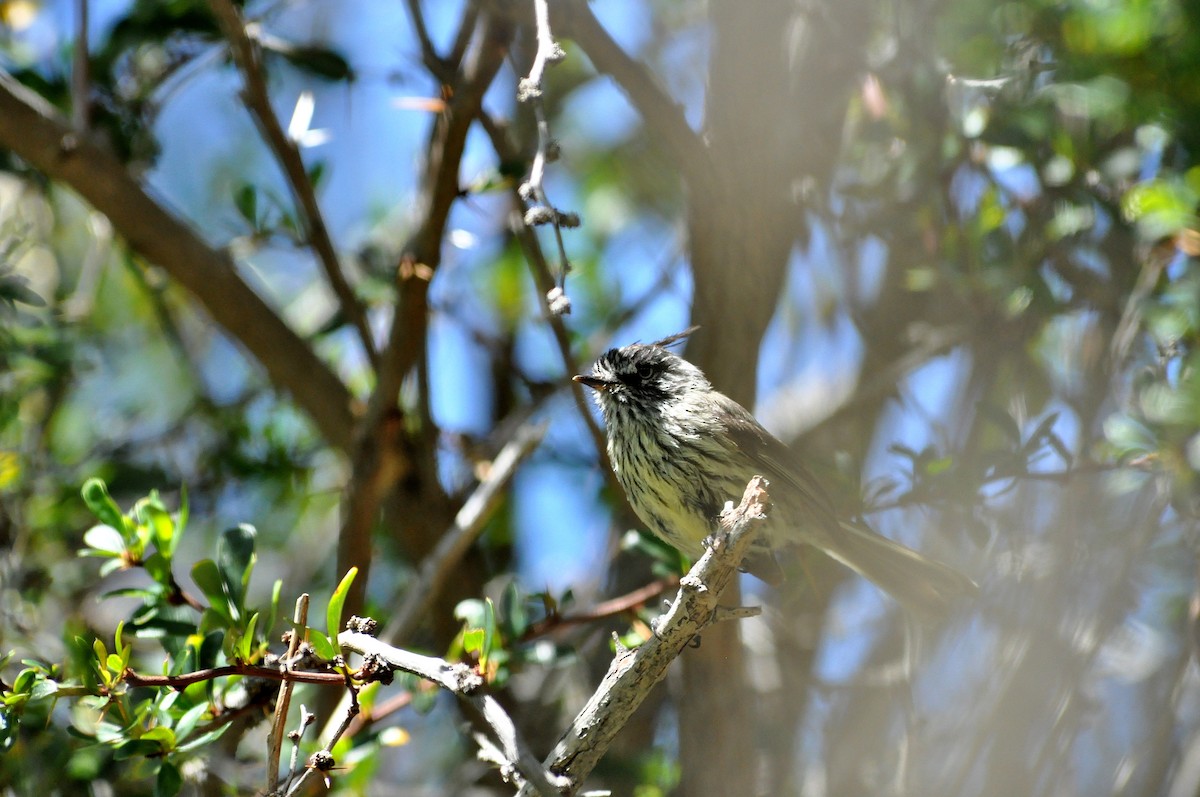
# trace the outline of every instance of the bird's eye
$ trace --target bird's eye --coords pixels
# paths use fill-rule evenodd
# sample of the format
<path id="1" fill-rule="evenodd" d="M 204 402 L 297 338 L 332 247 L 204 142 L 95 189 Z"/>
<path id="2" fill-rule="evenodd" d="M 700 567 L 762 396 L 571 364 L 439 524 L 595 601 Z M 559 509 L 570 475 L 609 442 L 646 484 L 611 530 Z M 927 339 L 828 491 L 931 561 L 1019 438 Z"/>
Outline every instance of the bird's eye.
<path id="1" fill-rule="evenodd" d="M 640 365 L 637 369 L 637 375 L 642 380 L 648 380 L 655 374 L 655 369 L 649 365 Z"/>

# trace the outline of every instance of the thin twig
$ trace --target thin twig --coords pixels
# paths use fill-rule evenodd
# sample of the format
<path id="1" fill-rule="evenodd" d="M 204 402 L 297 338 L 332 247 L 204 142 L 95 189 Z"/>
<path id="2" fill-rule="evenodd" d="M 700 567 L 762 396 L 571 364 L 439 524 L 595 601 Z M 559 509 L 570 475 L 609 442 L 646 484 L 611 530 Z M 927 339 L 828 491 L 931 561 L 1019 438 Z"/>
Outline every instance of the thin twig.
<path id="1" fill-rule="evenodd" d="M 374 369 L 378 364 L 378 355 L 365 310 L 345 276 L 297 144 L 284 130 L 272 108 L 256 44 L 252 39 L 241 15 L 230 0 L 209 0 L 210 7 L 230 45 L 233 56 L 244 83 L 243 99 L 263 137 L 282 169 L 307 232 L 310 243 L 345 316 L 356 329 L 368 360 Z"/>
<path id="2" fill-rule="evenodd" d="M 562 212 L 551 203 L 545 188 L 544 182 L 546 165 L 558 158 L 558 146 L 551 136 L 543 100 L 543 78 L 546 67 L 562 61 L 565 56 L 563 49 L 555 42 L 550 27 L 548 0 L 533 0 L 537 48 L 528 76 L 520 80 L 517 93 L 518 101 L 531 103 L 534 111 L 537 131 L 537 145 L 528 180 L 517 190 L 521 200 L 529 203 L 524 216 L 525 223 L 530 226 L 548 223 L 552 226 L 560 260 L 557 280 L 547 293 L 546 300 L 548 311 L 555 316 L 570 313 L 570 301 L 565 291 L 565 282 L 570 266 L 562 234 L 562 226 L 578 226 L 579 220 L 576 214 Z"/>
<path id="3" fill-rule="evenodd" d="M 337 561 L 339 573 L 357 565 L 361 573 L 346 600 L 346 610 L 352 613 L 360 612 L 372 558 L 371 531 L 380 506 L 406 471 L 389 467 L 390 462 L 412 468 L 414 460 L 403 447 L 410 441 L 397 406 L 402 384 L 427 346 L 428 284 L 439 264 L 450 210 L 459 195 L 458 175 L 469 129 L 480 110 L 482 98 L 500 68 L 511 38 L 511 26 L 489 14 L 478 17 L 464 10 L 463 25 L 478 29 L 475 43 L 451 85 L 445 109 L 432 126 L 414 215 L 420 221 L 405 245 L 397 270 L 399 293 L 375 385 L 357 432 L 352 457 L 354 472 L 346 521 L 339 534 Z M 417 474 L 430 491 L 438 489 L 435 473 Z M 386 432 L 398 446 L 389 452 L 378 438 Z M 380 471 L 380 465 L 389 465 L 386 471 Z"/>
<path id="4" fill-rule="evenodd" d="M 492 730 L 499 744 L 499 749 L 506 760 L 512 764 L 524 780 L 523 786 L 544 797 L 553 797 L 562 793 L 562 789 L 566 784 L 565 780 L 554 776 L 545 769 L 521 736 L 508 714 L 493 696 L 485 694 L 467 698 L 473 707 L 479 712 L 487 726 Z"/>
<path id="5" fill-rule="evenodd" d="M 563 34 L 570 37 L 583 51 L 598 71 L 611 77 L 624 92 L 647 125 L 649 138 L 663 142 L 663 149 L 676 160 L 677 169 L 687 178 L 701 179 L 710 168 L 708 152 L 701 137 L 689 126 L 679 103 L 662 88 L 645 66 L 627 54 L 594 16 L 587 2 L 580 0 L 554 3 L 551 8 L 552 21 Z"/>
<path id="6" fill-rule="evenodd" d="M 325 741 L 320 750 L 309 757 L 309 764 L 287 791 L 288 797 L 299 794 L 310 778 L 326 775 L 326 770 L 314 765 L 314 761 L 323 757 L 331 763 L 333 762 L 332 749 L 351 727 L 354 721 L 360 715 L 360 706 L 358 701 L 356 688 L 349 680 L 347 675 L 347 687 L 350 698 L 346 703 L 342 713 L 342 718 L 337 727 Z"/>
<path id="7" fill-rule="evenodd" d="M 533 96 L 539 95 L 543 86 L 542 82 L 545 68 L 562 60 L 566 55 L 554 39 L 550 28 L 548 0 L 533 0 L 537 45 L 535 56 L 528 75 L 522 82 L 518 98 L 522 95 Z"/>
<path id="8" fill-rule="evenodd" d="M 421 49 L 423 63 L 426 68 L 435 78 L 444 83 L 449 81 L 457 68 L 457 64 L 449 65 L 439 56 L 433 43 L 421 9 L 419 0 L 404 0 Z"/>
<path id="9" fill-rule="evenodd" d="M 451 527 L 441 538 L 431 553 L 425 558 L 413 583 L 407 588 L 404 602 L 389 623 L 382 637 L 391 640 L 406 640 L 422 619 L 426 611 L 455 567 L 486 525 L 518 467 L 540 443 L 546 430 L 545 424 L 527 425 L 517 428 L 513 436 L 493 460 L 488 474 L 458 511 Z"/>
<path id="10" fill-rule="evenodd" d="M 489 695 L 478 693 L 484 681 L 475 669 L 465 664 L 452 664 L 437 658 L 419 655 L 387 644 L 367 634 L 346 631 L 339 634 L 338 641 L 342 647 L 365 656 L 376 657 L 393 667 L 419 676 L 435 683 L 450 691 L 477 711 L 494 734 L 506 759 L 525 779 L 527 788 L 536 789 L 529 794 L 540 794 L 549 797 L 562 793 L 562 782 L 545 771 L 522 738 L 511 719 L 497 701 Z"/>
<path id="11" fill-rule="evenodd" d="M 663 577 L 627 593 L 598 603 L 588 610 L 566 615 L 554 613 L 530 625 L 522 635 L 520 641 L 524 642 L 545 635 L 563 627 L 586 624 L 622 615 L 639 608 L 669 589 L 678 586 L 680 580 L 678 576 Z"/>
<path id="12" fill-rule="evenodd" d="M 371 708 L 361 712 L 354 718 L 354 722 L 345 730 L 345 735 L 351 737 L 355 735 L 370 723 L 375 723 L 398 711 L 411 705 L 413 700 L 413 691 L 406 691 L 395 695 L 375 705 Z"/>
<path id="13" fill-rule="evenodd" d="M 1063 485 L 1083 476 L 1113 472 L 1124 469 L 1148 471 L 1152 469 L 1153 459 L 1140 457 L 1131 461 L 1110 463 L 1086 462 L 1067 469 L 1056 471 L 1025 471 L 1017 472 L 997 471 L 984 475 L 980 481 L 980 486 L 1008 480 L 1042 482 Z M 891 501 L 872 505 L 861 510 L 862 515 L 879 513 L 896 509 L 922 505 L 933 505 L 939 496 L 916 490 L 909 490 L 907 493 Z"/>
<path id="14" fill-rule="evenodd" d="M 579 364 L 571 350 L 569 335 L 561 317 L 553 313 L 549 305 L 548 294 L 556 286 L 537 237 L 519 218 L 512 226 L 514 234 L 525 250 L 526 258 L 541 296 L 544 311 L 568 374 L 573 375 L 581 373 Z M 572 397 L 597 450 L 600 460 L 608 465 L 606 437 L 590 410 L 588 400 L 580 383 L 571 383 L 570 388 Z M 501 162 L 508 162 L 517 158 L 517 149 L 510 141 L 503 125 L 486 113 L 480 113 L 479 120 Z M 615 495 L 624 495 L 610 467 L 601 468 Z M 515 193 L 515 201 L 521 203 L 520 195 Z"/>
<path id="15" fill-rule="evenodd" d="M 717 620 L 737 616 L 746 616 L 746 612 L 718 612 L 718 600 L 725 587 L 735 578 L 740 562 L 764 521 L 769 503 L 765 479 L 757 475 L 749 483 L 739 506 L 733 511 L 723 513 L 720 523 L 721 534 L 680 583 L 680 590 L 671 606 L 655 625 L 653 636 L 637 649 L 619 649 L 604 679 L 546 761 L 545 766 L 552 773 L 569 779 L 564 794 L 571 794 L 578 790 L 619 732 L 655 685 L 665 677 L 669 665 L 707 625 Z M 533 792 L 526 787 L 520 790 L 518 797 L 532 797 Z"/>
<path id="16" fill-rule="evenodd" d="M 278 786 L 278 766 L 292 691 L 291 682 L 285 682 L 281 688 L 281 692 L 277 701 L 269 737 L 269 746 L 267 762 L 268 793 L 272 793 Z M 285 671 L 290 672 L 295 658 L 297 649 L 307 627 L 307 614 L 310 597 L 306 592 L 298 597 L 295 605 L 291 635 L 286 656 L 283 661 Z"/>
<path id="17" fill-rule="evenodd" d="M 126 685 L 134 687 L 172 688 L 179 691 L 193 684 L 235 675 L 287 682 L 298 682 L 320 684 L 343 684 L 343 676 L 334 672 L 284 671 L 277 668 L 259 665 L 235 664 L 203 669 L 178 675 L 155 675 L 141 674 L 129 668 L 122 673 L 122 680 Z"/>

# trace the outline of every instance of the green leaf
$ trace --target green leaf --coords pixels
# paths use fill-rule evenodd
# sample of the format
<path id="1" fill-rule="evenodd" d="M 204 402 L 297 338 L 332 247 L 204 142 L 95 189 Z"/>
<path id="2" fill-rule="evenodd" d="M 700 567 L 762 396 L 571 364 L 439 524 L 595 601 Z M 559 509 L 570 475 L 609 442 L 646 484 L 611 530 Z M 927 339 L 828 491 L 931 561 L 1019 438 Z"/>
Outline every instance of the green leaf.
<path id="1" fill-rule="evenodd" d="M 185 753 L 193 750 L 205 748 L 221 737 L 230 727 L 233 727 L 233 723 L 226 723 L 211 731 L 204 733 L 192 740 L 180 745 L 176 749 L 176 753 Z"/>
<path id="2" fill-rule="evenodd" d="M 282 579 L 278 579 L 274 582 L 271 600 L 266 624 L 264 627 L 264 633 L 269 635 L 274 627 L 278 617 L 278 613 L 281 597 L 281 593 L 283 584 Z"/>
<path id="3" fill-rule="evenodd" d="M 153 756 L 161 754 L 162 748 L 159 742 L 151 739 L 134 739 L 124 741 L 116 745 L 113 756 L 117 761 L 142 756 Z"/>
<path id="4" fill-rule="evenodd" d="M 215 612 L 226 621 L 226 625 L 232 625 L 233 619 L 221 572 L 215 562 L 209 558 L 197 562 L 193 567 L 191 573 L 193 581 L 209 601 L 210 609 Z"/>
<path id="5" fill-rule="evenodd" d="M 107 660 L 108 654 L 107 649 L 103 640 L 97 638 L 92 641 L 92 647 L 97 663 L 102 665 Z"/>
<path id="6" fill-rule="evenodd" d="M 318 160 L 307 170 L 308 178 L 314 190 L 319 189 L 327 170 L 327 163 L 323 160 Z"/>
<path id="7" fill-rule="evenodd" d="M 24 276 L 12 274 L 5 274 L 0 280 L 0 298 L 9 303 L 18 302 L 37 307 L 43 307 L 47 304 L 44 299 L 28 286 L 29 280 Z"/>
<path id="8" fill-rule="evenodd" d="M 15 693 L 27 692 L 30 691 L 37 677 L 37 673 L 33 668 L 22 670 L 17 676 L 14 681 L 11 691 Z"/>
<path id="9" fill-rule="evenodd" d="M 352 567 L 345 575 L 331 596 L 327 608 L 327 632 L 330 638 L 336 639 L 341 629 L 341 617 L 345 601 L 358 571 L 357 567 Z"/>
<path id="10" fill-rule="evenodd" d="M 182 789 L 182 777 L 177 767 L 169 761 L 163 761 L 160 765 L 155 784 L 154 797 L 177 797 Z"/>
<path id="11" fill-rule="evenodd" d="M 256 625 L 259 618 L 259 613 L 254 613 L 247 622 L 246 626 L 238 640 L 236 651 L 237 658 L 244 662 L 249 662 L 256 642 L 254 634 Z"/>
<path id="12" fill-rule="evenodd" d="M 309 640 L 313 647 L 314 651 L 319 658 L 326 660 L 333 660 L 338 654 L 338 650 L 330 638 L 321 632 L 315 629 L 309 629 Z"/>
<path id="13" fill-rule="evenodd" d="M 56 694 L 59 688 L 58 682 L 43 678 L 35 683 L 29 693 L 30 699 L 41 699 L 50 697 Z"/>
<path id="14" fill-rule="evenodd" d="M 198 631 L 196 623 L 190 618 L 195 616 L 188 607 L 155 607 L 150 611 L 140 614 L 133 619 L 135 637 L 139 639 L 152 639 L 161 640 L 174 639 L 181 640 Z"/>
<path id="15" fill-rule="evenodd" d="M 169 514 L 160 506 L 148 505 L 142 508 L 142 512 L 151 531 L 151 539 L 157 551 L 161 553 L 163 557 L 169 559 L 173 554 L 176 542 L 176 530 L 175 525 Z"/>
<path id="16" fill-rule="evenodd" d="M 257 201 L 257 189 L 252 183 L 245 183 L 238 187 L 234 194 L 234 204 L 239 213 L 253 228 L 257 229 L 258 224 Z"/>
<path id="17" fill-rule="evenodd" d="M 1194 210 L 1197 203 L 1197 195 L 1189 186 L 1176 180 L 1155 179 L 1135 185 L 1122 198 L 1122 211 L 1127 219 L 1136 223 L 1144 240 L 1153 241 L 1172 235 L 1195 222 Z"/>
<path id="18" fill-rule="evenodd" d="M 117 505 L 110 496 L 104 481 L 97 478 L 90 478 L 83 485 L 81 494 L 85 503 L 93 514 L 103 523 L 117 530 L 124 535 L 128 533 L 129 524 Z"/>
<path id="19" fill-rule="evenodd" d="M 500 614 L 506 621 L 507 629 L 512 638 L 519 639 L 529 627 L 529 614 L 524 595 L 515 580 L 509 582 L 501 595 Z"/>
<path id="20" fill-rule="evenodd" d="M 463 635 L 463 649 L 467 653 L 482 657 L 485 634 L 482 628 L 476 627 L 464 630 Z"/>
<path id="21" fill-rule="evenodd" d="M 480 663 L 482 668 L 486 669 L 487 662 L 493 651 L 496 637 L 496 615 L 494 603 L 490 598 L 485 598 L 485 621 L 483 626 L 484 636 L 482 646 Z"/>
<path id="22" fill-rule="evenodd" d="M 144 560 L 142 564 L 148 575 L 158 584 L 164 587 L 170 588 L 172 584 L 172 574 L 170 562 L 160 553 L 156 551 Z"/>
<path id="23" fill-rule="evenodd" d="M 0 703 L 7 708 L 18 709 L 23 706 L 30 700 L 30 693 L 12 693 L 4 696 Z"/>
<path id="24" fill-rule="evenodd" d="M 217 563 L 228 600 L 229 614 L 235 620 L 244 615 L 244 603 L 245 593 L 255 560 L 255 542 L 256 532 L 253 526 L 246 524 L 240 524 L 224 531 L 218 544 Z"/>
<path id="25" fill-rule="evenodd" d="M 949 470 L 954 464 L 953 458 L 949 456 L 945 456 L 926 461 L 923 465 L 923 471 L 926 476 L 936 476 Z"/>
<path id="26" fill-rule="evenodd" d="M 195 728 L 199 721 L 210 708 L 208 704 L 202 702 L 192 707 L 179 717 L 175 724 L 175 732 L 177 740 L 186 740 Z"/>
<path id="27" fill-rule="evenodd" d="M 454 611 L 455 618 L 472 627 L 481 627 L 484 622 L 485 607 L 482 601 L 478 599 L 465 599 L 457 604 Z"/>
<path id="28" fill-rule="evenodd" d="M 188 495 L 186 486 L 181 486 L 180 495 L 180 507 L 175 525 L 177 538 L 185 530 L 189 517 L 189 508 Z"/>
<path id="29" fill-rule="evenodd" d="M 141 739 L 154 741 L 159 743 L 163 752 L 169 752 L 174 749 L 176 740 L 176 735 L 173 729 L 167 726 L 157 726 L 146 731 L 142 734 Z"/>
<path id="30" fill-rule="evenodd" d="M 123 643 L 123 634 L 125 623 L 124 619 L 119 622 L 114 635 L 114 649 L 117 655 L 124 656 L 125 652 L 127 646 Z"/>
<path id="31" fill-rule="evenodd" d="M 302 70 L 330 80 L 339 81 L 353 81 L 355 73 L 347 59 L 334 49 L 323 45 L 307 43 L 297 44 L 273 39 L 269 42 L 262 42 L 264 49 L 281 55 L 293 65 Z"/>

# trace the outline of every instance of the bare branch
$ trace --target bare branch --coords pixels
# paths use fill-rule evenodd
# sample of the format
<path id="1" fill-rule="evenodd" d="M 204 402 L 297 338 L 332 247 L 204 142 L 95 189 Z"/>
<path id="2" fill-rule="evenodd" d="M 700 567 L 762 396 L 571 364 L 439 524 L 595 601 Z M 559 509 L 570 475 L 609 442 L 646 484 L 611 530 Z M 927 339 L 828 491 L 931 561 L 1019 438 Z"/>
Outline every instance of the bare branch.
<path id="1" fill-rule="evenodd" d="M 494 511 L 520 463 L 540 444 L 546 429 L 545 424 L 521 426 L 491 463 L 489 473 L 459 509 L 452 526 L 422 563 L 415 581 L 407 588 L 404 602 L 391 620 L 382 637 L 391 640 L 406 640 L 418 624 L 441 588 L 470 546 L 478 537 Z"/>
<path id="2" fill-rule="evenodd" d="M 598 71 L 611 77 L 626 94 L 647 125 L 650 137 L 662 141 L 664 150 L 676 159 L 676 165 L 685 178 L 698 179 L 709 170 L 708 153 L 702 139 L 688 124 L 679 105 L 657 82 L 645 67 L 622 49 L 597 20 L 586 2 L 571 0 L 552 4 L 552 21 L 558 30 L 573 40 L 586 54 Z"/>
<path id="3" fill-rule="evenodd" d="M 529 626 L 521 637 L 521 641 L 527 641 L 549 633 L 562 627 L 591 623 L 625 614 L 639 608 L 668 590 L 678 586 L 680 579 L 676 576 L 662 578 L 624 594 L 598 603 L 588 610 L 566 615 L 553 613 Z"/>
<path id="4" fill-rule="evenodd" d="M 429 282 L 440 262 L 441 248 L 450 209 L 459 195 L 458 173 L 469 127 L 479 113 L 483 96 L 501 66 L 511 35 L 511 27 L 505 20 L 483 13 L 477 41 L 451 91 L 445 110 L 432 127 L 416 212 L 419 224 L 406 244 L 397 271 L 398 296 L 387 344 L 377 371 L 376 384 L 360 427 L 354 455 L 354 480 L 347 520 L 340 532 L 337 567 L 341 573 L 356 565 L 361 572 L 346 602 L 349 612 L 360 610 L 371 558 L 370 531 L 381 504 L 405 468 L 380 468 L 387 456 L 396 459 L 402 452 L 380 448 L 379 438 L 394 421 L 400 426 L 396 404 L 402 383 L 426 345 L 428 315 L 427 296 Z M 476 15 L 464 11 L 464 25 L 475 25 Z M 425 474 L 435 485 L 437 476 Z M 398 429 L 391 437 L 403 434 Z"/>
<path id="5" fill-rule="evenodd" d="M 378 355 L 365 310 L 345 276 L 327 228 L 312 184 L 296 143 L 283 129 L 271 105 L 261 63 L 255 43 L 248 34 L 245 22 L 230 0 L 209 0 L 210 7 L 230 45 L 233 56 L 244 83 L 242 98 L 264 139 L 280 165 L 301 215 L 312 246 L 343 312 L 356 329 L 369 362 L 375 367 L 378 363 Z"/>
<path id="6" fill-rule="evenodd" d="M 550 305 L 550 293 L 556 287 L 547 262 L 537 237 L 521 218 L 513 220 L 512 229 L 524 249 L 534 280 L 538 287 L 544 310 L 560 354 L 569 375 L 581 373 L 579 363 L 571 350 L 569 335 L 561 317 L 554 313 Z M 592 414 L 582 386 L 572 382 L 569 389 L 596 448 L 601 461 L 607 463 L 607 445 L 605 436 Z M 505 126 L 486 114 L 480 114 L 480 121 L 502 163 L 518 159 L 517 148 L 510 142 Z M 608 466 L 603 471 L 616 495 L 624 494 Z M 519 204 L 524 204 L 519 194 L 514 192 L 514 200 Z"/>
<path id="7" fill-rule="evenodd" d="M 404 0 L 422 52 L 422 61 L 428 71 L 440 81 L 445 82 L 452 73 L 450 69 L 457 68 L 449 65 L 439 56 L 433 43 L 421 9 L 419 0 Z"/>
<path id="8" fill-rule="evenodd" d="M 309 757 L 307 766 L 287 791 L 288 796 L 300 794 L 309 780 L 314 777 L 325 776 L 328 784 L 327 770 L 331 768 L 334 762 L 332 749 L 351 726 L 360 713 L 360 705 L 358 701 L 356 687 L 347 680 L 348 693 L 350 698 L 342 709 L 342 718 L 335 730 L 325 741 L 321 749 Z M 293 755 L 292 774 L 296 772 L 295 755 Z M 322 766 L 317 762 L 327 762 L 329 766 Z M 307 727 L 307 723 L 302 726 L 301 731 Z M 313 715 L 306 715 L 306 720 Z M 268 796 L 273 792 L 268 791 Z M 295 750 L 299 749 L 298 744 Z"/>
<path id="9" fill-rule="evenodd" d="M 268 757 L 266 762 L 268 783 L 267 788 L 268 793 L 273 792 L 278 784 L 278 766 L 292 691 L 291 681 L 284 683 L 277 701 L 269 737 Z M 286 656 L 283 661 L 285 670 L 290 671 L 296 655 L 297 648 L 307 626 L 307 614 L 310 595 L 303 593 L 297 599 L 294 611 L 292 631 Z"/>
<path id="10" fill-rule="evenodd" d="M 365 656 L 376 656 L 393 668 L 412 674 L 434 683 L 457 695 L 466 696 L 471 694 L 483 684 L 482 678 L 473 668 L 465 664 L 451 664 L 439 658 L 421 655 L 389 645 L 374 637 L 361 632 L 343 631 L 338 635 L 338 642 L 342 647 Z"/>
<path id="11" fill-rule="evenodd" d="M 765 519 L 769 503 L 765 479 L 757 475 L 749 483 L 739 506 L 733 511 L 723 513 L 720 524 L 726 531 L 682 580 L 677 597 L 656 625 L 654 636 L 638 648 L 619 650 L 601 684 L 578 715 L 545 763 L 552 773 L 569 778 L 569 794 L 578 790 L 619 732 L 655 685 L 665 677 L 669 665 L 709 623 L 729 615 L 718 616 L 718 598 L 734 577 L 745 553 Z M 522 789 L 518 797 L 531 797 L 532 791 Z"/>
<path id="12" fill-rule="evenodd" d="M 493 733 L 505 758 L 525 780 L 527 788 L 537 789 L 529 794 L 555 795 L 561 793 L 561 788 L 553 783 L 558 780 L 545 771 L 522 738 L 504 709 L 489 695 L 477 693 L 484 681 L 474 669 L 464 664 L 451 664 L 441 659 L 416 654 L 394 647 L 366 634 L 346 631 L 339 634 L 338 641 L 345 648 L 365 656 L 374 656 L 393 667 L 429 680 L 452 692 L 478 712 Z"/>
<path id="13" fill-rule="evenodd" d="M 537 43 L 536 53 L 528 76 L 521 81 L 518 90 L 518 100 L 534 99 L 540 96 L 543 88 L 542 81 L 545 68 L 564 59 L 565 53 L 553 38 L 550 27 L 548 0 L 533 0 Z"/>
<path id="14" fill-rule="evenodd" d="M 531 103 L 534 110 L 538 141 L 528 180 L 519 187 L 518 194 L 523 203 L 529 203 L 522 220 L 530 227 L 545 224 L 551 224 L 559 256 L 558 279 L 546 295 L 546 306 L 552 317 L 570 313 L 571 304 L 565 289 L 566 278 L 570 268 L 561 228 L 579 226 L 579 217 L 573 213 L 564 213 L 552 204 L 545 189 L 544 181 L 546 165 L 559 157 L 558 143 L 551 137 L 543 100 L 543 76 L 545 68 L 564 59 L 566 54 L 554 40 L 550 29 L 548 0 L 533 0 L 537 43 L 536 53 L 528 76 L 520 80 L 517 93 L 518 101 Z"/>
<path id="15" fill-rule="evenodd" d="M 344 680 L 341 674 L 329 672 L 289 671 L 267 666 L 246 664 L 234 664 L 199 670 L 178 675 L 146 675 L 127 668 L 121 676 L 123 682 L 132 687 L 172 688 L 179 691 L 193 684 L 228 676 L 237 675 L 287 682 L 292 681 L 319 684 L 342 684 Z"/>
<path id="16" fill-rule="evenodd" d="M 0 71 L 0 146 L 10 150 L 49 177 L 67 184 L 107 217 L 134 252 L 162 268 L 200 301 L 210 316 L 259 361 L 274 385 L 290 392 L 332 446 L 345 450 L 351 447 L 354 418 L 350 394 L 335 374 L 295 332 L 242 280 L 229 256 L 210 247 L 189 227 L 153 200 L 111 153 L 74 129 L 40 96 L 26 88 L 6 72 Z"/>

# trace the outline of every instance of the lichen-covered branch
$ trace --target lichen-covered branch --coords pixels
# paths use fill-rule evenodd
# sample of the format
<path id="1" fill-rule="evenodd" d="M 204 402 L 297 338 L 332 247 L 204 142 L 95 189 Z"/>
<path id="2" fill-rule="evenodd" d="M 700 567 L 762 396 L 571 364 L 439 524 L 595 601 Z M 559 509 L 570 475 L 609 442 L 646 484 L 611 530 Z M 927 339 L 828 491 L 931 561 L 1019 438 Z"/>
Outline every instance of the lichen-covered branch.
<path id="1" fill-rule="evenodd" d="M 664 678 L 670 664 L 705 627 L 716 620 L 753 613 L 744 611 L 718 612 L 718 598 L 737 573 L 739 565 L 766 515 L 769 504 L 765 479 L 757 475 L 749 482 L 739 507 L 722 515 L 721 528 L 725 531 L 682 580 L 676 598 L 655 626 L 654 636 L 639 648 L 619 650 L 599 688 L 595 691 L 544 764 L 551 773 L 569 779 L 568 795 L 577 791 L 620 731 L 656 684 Z M 522 789 L 519 797 L 532 797 L 533 791 Z"/>
<path id="2" fill-rule="evenodd" d="M 48 177 L 72 188 L 108 219 L 134 252 L 163 270 L 198 299 L 209 315 L 260 363 L 274 385 L 290 393 L 300 407 L 307 412 L 330 445 L 348 451 L 353 439 L 354 415 L 349 391 L 336 375 L 257 293 L 243 281 L 229 255 L 210 246 L 191 228 L 148 194 L 115 155 L 73 127 L 43 98 L 0 69 L 0 147 L 10 150 Z"/>

